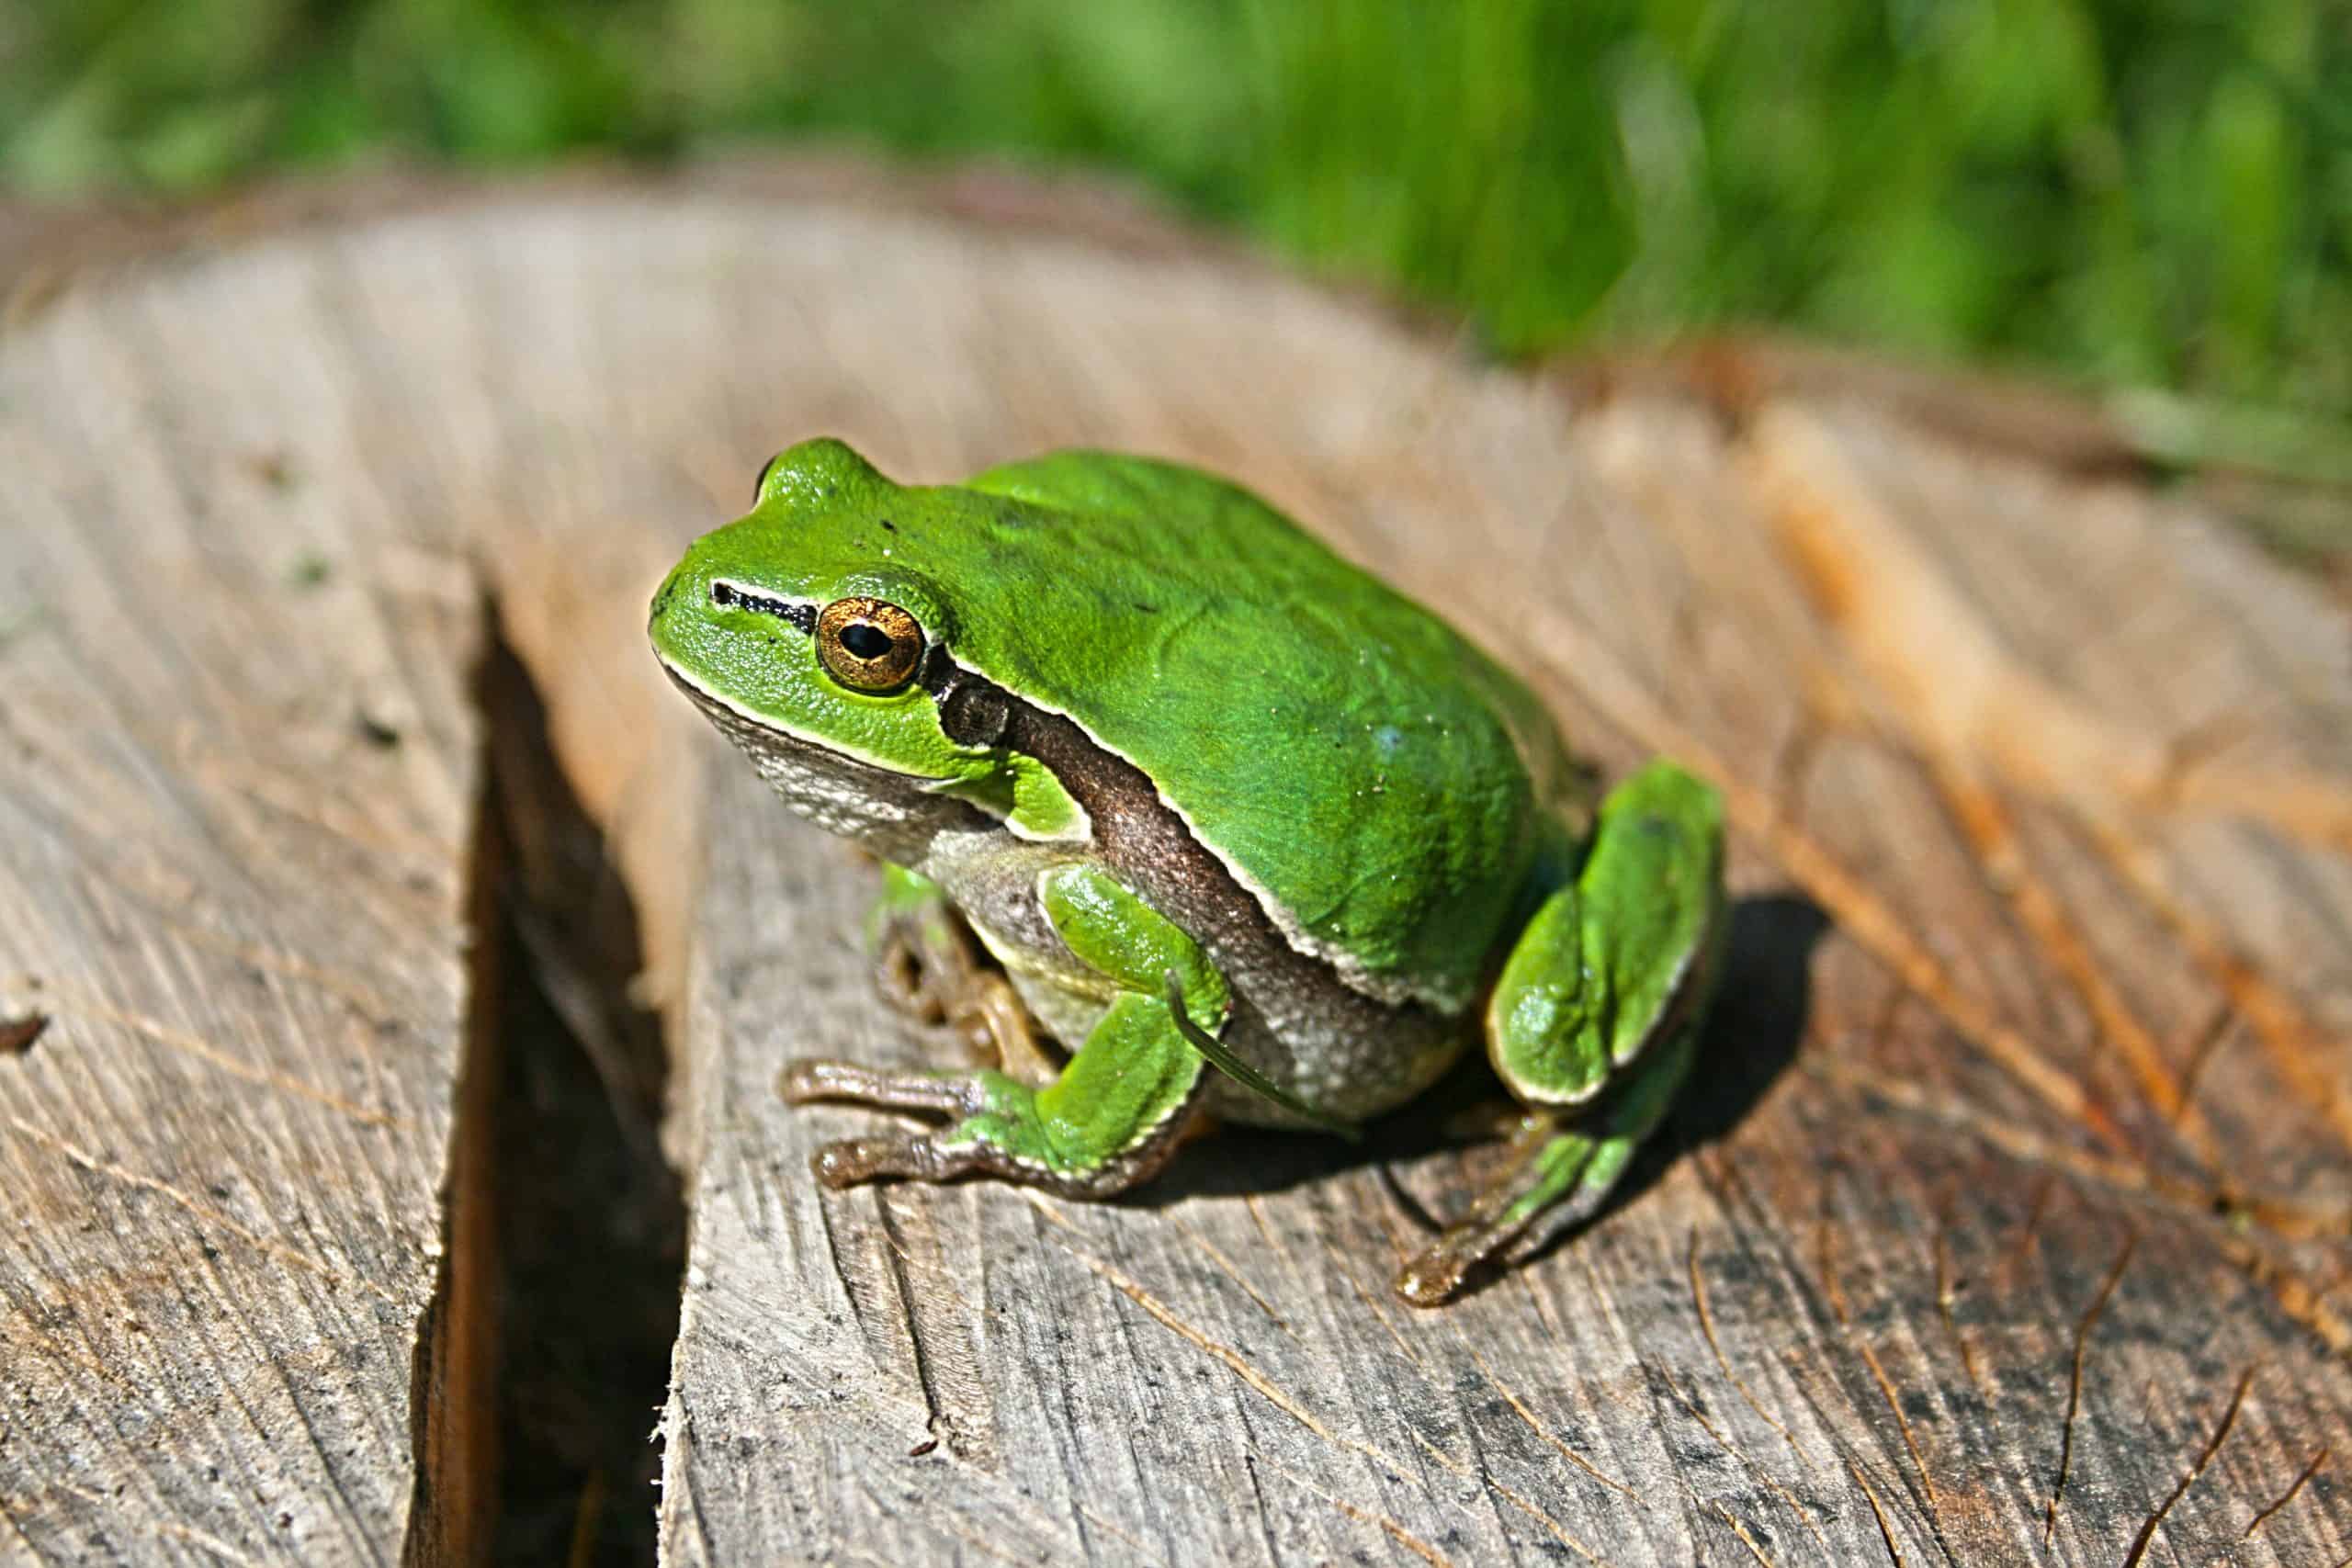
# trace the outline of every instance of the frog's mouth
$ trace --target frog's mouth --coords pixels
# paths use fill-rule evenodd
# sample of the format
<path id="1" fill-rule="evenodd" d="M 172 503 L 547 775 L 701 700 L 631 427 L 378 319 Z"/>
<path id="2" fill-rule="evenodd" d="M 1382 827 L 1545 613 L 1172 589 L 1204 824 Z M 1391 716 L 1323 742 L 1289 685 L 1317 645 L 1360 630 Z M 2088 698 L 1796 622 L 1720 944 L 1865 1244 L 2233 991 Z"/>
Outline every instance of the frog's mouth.
<path id="1" fill-rule="evenodd" d="M 829 830 L 856 839 L 879 855 L 906 863 L 922 857 L 932 835 L 949 829 L 985 830 L 994 820 L 970 802 L 937 792 L 939 781 L 887 768 L 794 733 L 712 693 L 667 660 L 662 661 L 665 672 L 718 729 L 741 750 L 789 807 Z"/>

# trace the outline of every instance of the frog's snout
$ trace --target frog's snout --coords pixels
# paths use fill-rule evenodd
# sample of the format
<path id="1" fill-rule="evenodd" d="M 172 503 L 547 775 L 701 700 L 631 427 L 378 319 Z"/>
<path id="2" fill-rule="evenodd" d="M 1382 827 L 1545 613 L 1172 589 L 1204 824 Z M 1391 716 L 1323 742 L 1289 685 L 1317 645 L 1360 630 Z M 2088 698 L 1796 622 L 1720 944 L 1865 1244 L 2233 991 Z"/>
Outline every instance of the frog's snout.
<path id="1" fill-rule="evenodd" d="M 691 595 L 692 588 L 685 565 L 682 563 L 669 573 L 653 595 L 650 604 L 648 622 L 649 632 L 658 634 L 665 617 L 681 599 Z"/>

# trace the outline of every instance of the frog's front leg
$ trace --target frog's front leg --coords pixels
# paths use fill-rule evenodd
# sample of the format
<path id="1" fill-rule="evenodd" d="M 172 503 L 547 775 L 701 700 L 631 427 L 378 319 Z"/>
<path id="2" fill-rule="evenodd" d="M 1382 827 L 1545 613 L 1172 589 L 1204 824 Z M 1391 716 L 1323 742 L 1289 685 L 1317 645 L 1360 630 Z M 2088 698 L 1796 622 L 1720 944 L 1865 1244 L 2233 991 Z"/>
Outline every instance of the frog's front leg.
<path id="1" fill-rule="evenodd" d="M 843 1099 L 887 1108 L 946 1113 L 957 1119 L 941 1131 L 842 1140 L 820 1151 L 814 1164 L 820 1181 L 838 1189 L 886 1177 L 933 1181 L 983 1172 L 1084 1198 L 1106 1197 L 1148 1178 L 1164 1165 L 1199 1101 L 1207 1072 L 1203 1057 L 1179 1026 L 1170 996 L 1171 976 L 1191 1025 L 1212 1035 L 1223 1026 L 1229 1004 L 1227 984 L 1197 943 L 1103 871 L 1075 863 L 1044 873 L 1038 886 L 1046 913 L 1070 951 L 1102 979 L 1110 1002 L 1080 1047 L 1051 1083 L 1035 1089 L 1001 1072 L 880 1072 L 842 1062 L 804 1061 L 787 1066 L 779 1088 L 792 1102 Z"/>
<path id="2" fill-rule="evenodd" d="M 1601 804 L 1588 853 L 1575 880 L 1548 897 L 1515 944 L 1490 1000 L 1487 1021 L 1490 1056 L 1506 1084 L 1530 1109 L 1506 1169 L 1464 1217 L 1399 1272 L 1395 1288 L 1408 1302 L 1430 1306 L 1450 1298 L 1470 1270 L 1548 1214 L 1560 1224 L 1595 1212 L 1669 1107 L 1688 1071 L 1705 1010 L 1716 981 L 1724 931 L 1721 803 L 1713 791 L 1671 764 L 1655 763 L 1627 780 Z"/>

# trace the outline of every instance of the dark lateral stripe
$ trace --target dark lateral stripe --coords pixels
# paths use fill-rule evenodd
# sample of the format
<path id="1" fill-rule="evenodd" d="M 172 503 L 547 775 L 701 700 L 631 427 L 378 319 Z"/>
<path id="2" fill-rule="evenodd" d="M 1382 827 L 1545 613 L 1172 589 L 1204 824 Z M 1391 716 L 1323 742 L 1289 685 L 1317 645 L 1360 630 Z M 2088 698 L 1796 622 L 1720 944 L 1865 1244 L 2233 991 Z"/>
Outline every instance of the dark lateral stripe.
<path id="1" fill-rule="evenodd" d="M 709 593 L 713 604 L 722 608 L 738 608 L 775 617 L 790 624 L 805 635 L 813 634 L 819 611 L 813 604 L 775 598 L 752 592 L 722 580 L 712 581 Z"/>
<path id="2" fill-rule="evenodd" d="M 1222 966 L 1295 995 L 1313 995 L 1337 1027 L 1377 1031 L 1398 1012 L 1433 1018 L 1419 1001 L 1390 1005 L 1346 987 L 1324 961 L 1292 947 L 1255 897 L 1199 841 L 1138 768 L 1094 741 L 1074 720 L 1025 702 L 934 649 L 921 678 L 939 702 L 944 730 L 958 743 L 1002 746 L 1042 762 L 1087 814 L 1097 850 L 1120 879 L 1208 946 Z"/>

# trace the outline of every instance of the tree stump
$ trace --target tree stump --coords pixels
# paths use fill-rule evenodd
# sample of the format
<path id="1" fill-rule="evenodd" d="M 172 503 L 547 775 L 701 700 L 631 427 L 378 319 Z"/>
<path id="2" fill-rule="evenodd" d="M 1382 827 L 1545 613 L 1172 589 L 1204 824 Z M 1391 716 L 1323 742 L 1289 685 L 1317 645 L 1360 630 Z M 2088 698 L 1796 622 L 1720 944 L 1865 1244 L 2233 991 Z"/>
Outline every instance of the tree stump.
<path id="1" fill-rule="evenodd" d="M 545 1428 L 514 1417 L 504 1384 L 541 1338 L 635 1291 L 666 1303 L 644 1386 L 574 1378 L 575 1420 L 658 1449 L 659 1493 L 603 1471 L 563 1517 L 573 1560 L 698 1562 L 2336 1563 L 2352 1539 L 2352 652 L 2344 603 L 2130 466 L 1928 416 L 1874 376 L 1791 375 L 1748 346 L 1547 377 L 1480 366 L 1445 338 L 1085 190 L 820 165 L 292 192 L 153 224 L 6 226 L 18 288 L 0 359 L 0 1558 L 30 1562 L 519 1562 L 511 1502 Z M 911 481 L 1075 443 L 1182 457 L 1242 479 L 1524 671 L 1605 768 L 1671 752 L 1725 789 L 1734 818 L 1735 942 L 1698 1083 L 1619 1200 L 1591 1225 L 1439 1312 L 1402 1307 L 1386 1281 L 1476 1171 L 1447 1117 L 1495 1094 L 1474 1066 L 1365 1144 L 1226 1132 L 1128 1202 L 1089 1208 L 995 1184 L 820 1191 L 807 1159 L 860 1113 L 785 1108 L 772 1079 L 791 1054 L 920 1055 L 869 986 L 859 932 L 872 868 L 786 813 L 661 682 L 641 636 L 647 592 L 690 536 L 737 513 L 772 450 L 834 432 Z M 687 1247 L 585 1246 L 547 1289 L 514 1261 L 541 1227 L 602 1224 L 595 1151 L 659 1169 L 631 1106 L 663 1095 Z M 519 988 L 544 995 L 579 1050 L 514 1071 Z M 560 1085 L 615 1110 L 611 1139 L 582 1140 L 548 1113 Z M 657 1014 L 667 1055 L 629 1049 L 631 1010 Z"/>

